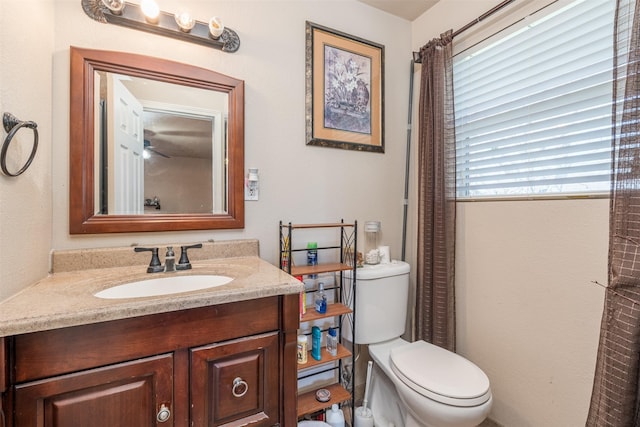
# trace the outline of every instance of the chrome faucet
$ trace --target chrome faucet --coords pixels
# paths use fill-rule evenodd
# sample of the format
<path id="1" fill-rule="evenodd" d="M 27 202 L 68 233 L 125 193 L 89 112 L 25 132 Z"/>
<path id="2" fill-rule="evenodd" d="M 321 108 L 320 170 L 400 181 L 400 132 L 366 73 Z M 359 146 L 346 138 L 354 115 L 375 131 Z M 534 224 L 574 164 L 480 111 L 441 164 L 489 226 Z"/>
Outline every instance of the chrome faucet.
<path id="1" fill-rule="evenodd" d="M 176 265 L 176 270 L 187 270 L 192 268 L 191 264 L 188 258 L 187 250 L 193 248 L 202 248 L 202 243 L 186 246 L 181 246 L 181 255 L 179 261 Z"/>

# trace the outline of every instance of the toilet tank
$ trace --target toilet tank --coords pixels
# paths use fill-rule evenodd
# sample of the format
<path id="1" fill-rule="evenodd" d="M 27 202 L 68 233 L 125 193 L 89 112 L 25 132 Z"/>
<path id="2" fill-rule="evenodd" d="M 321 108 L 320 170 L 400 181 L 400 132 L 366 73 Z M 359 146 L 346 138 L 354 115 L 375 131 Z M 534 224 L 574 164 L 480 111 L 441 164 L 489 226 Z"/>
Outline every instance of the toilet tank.
<path id="1" fill-rule="evenodd" d="M 367 344 L 385 341 L 399 337 L 404 333 L 407 311 L 409 284 L 409 264 L 401 261 L 393 261 L 387 264 L 369 265 L 357 269 L 356 278 L 355 343 L 360 344 Z"/>

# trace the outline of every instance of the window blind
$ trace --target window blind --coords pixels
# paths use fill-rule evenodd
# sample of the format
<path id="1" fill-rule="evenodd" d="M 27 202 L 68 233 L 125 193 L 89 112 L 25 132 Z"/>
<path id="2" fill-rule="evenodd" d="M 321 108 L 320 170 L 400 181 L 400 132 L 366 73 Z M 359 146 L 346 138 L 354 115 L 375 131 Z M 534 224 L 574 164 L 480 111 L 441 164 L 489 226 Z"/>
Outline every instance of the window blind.
<path id="1" fill-rule="evenodd" d="M 541 17 L 531 16 L 525 26 L 506 36 L 500 35 L 486 40 L 481 48 L 468 55 L 463 53 L 454 58 L 454 94 L 456 119 L 457 187 L 458 198 L 468 198 L 597 193 L 608 193 L 610 178 L 613 20 L 615 2 L 608 0 L 581 0 Z"/>

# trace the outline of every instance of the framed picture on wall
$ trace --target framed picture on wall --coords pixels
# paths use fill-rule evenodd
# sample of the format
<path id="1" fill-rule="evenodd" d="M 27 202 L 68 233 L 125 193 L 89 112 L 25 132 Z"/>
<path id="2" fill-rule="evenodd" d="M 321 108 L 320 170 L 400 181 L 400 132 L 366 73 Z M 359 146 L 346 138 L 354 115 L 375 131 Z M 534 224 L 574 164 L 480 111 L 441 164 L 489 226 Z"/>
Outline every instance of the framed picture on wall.
<path id="1" fill-rule="evenodd" d="M 309 22 L 306 22 L 306 144 L 313 145 L 354 150 L 384 153 L 384 46 Z"/>

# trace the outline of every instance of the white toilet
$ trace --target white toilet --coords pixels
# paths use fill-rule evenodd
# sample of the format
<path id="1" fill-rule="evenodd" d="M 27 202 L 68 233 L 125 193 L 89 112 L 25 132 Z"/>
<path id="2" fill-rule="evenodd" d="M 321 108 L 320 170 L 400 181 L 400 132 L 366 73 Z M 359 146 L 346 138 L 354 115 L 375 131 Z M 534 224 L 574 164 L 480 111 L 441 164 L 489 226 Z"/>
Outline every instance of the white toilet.
<path id="1" fill-rule="evenodd" d="M 359 344 L 369 344 L 369 351 L 375 366 L 370 387 L 369 402 L 376 427 L 477 427 L 487 416 L 493 403 L 488 376 L 473 363 L 454 353 L 423 341 L 409 343 L 399 337 L 404 333 L 409 286 L 409 264 L 395 261 L 389 264 L 366 266 L 357 270 L 356 297 L 356 324 L 355 342 Z"/>

